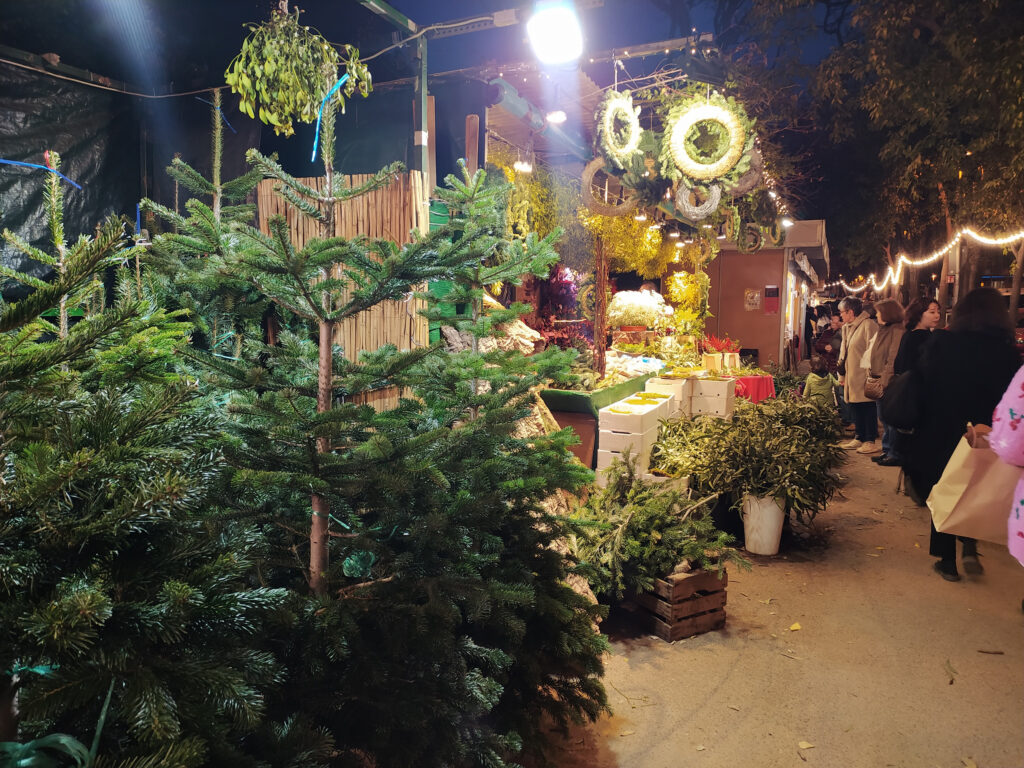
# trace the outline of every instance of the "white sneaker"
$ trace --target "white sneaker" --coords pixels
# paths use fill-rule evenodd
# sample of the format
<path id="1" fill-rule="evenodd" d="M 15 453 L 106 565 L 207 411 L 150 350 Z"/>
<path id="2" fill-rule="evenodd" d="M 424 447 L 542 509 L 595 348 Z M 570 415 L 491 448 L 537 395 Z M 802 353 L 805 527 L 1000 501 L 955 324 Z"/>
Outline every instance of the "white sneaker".
<path id="1" fill-rule="evenodd" d="M 867 441 L 860 445 L 856 450 L 857 453 L 862 454 L 873 454 L 881 452 L 881 448 L 877 445 L 876 441 Z"/>
<path id="2" fill-rule="evenodd" d="M 843 443 L 840 443 L 839 447 L 845 450 L 852 450 L 857 449 L 863 444 L 855 438 Z"/>

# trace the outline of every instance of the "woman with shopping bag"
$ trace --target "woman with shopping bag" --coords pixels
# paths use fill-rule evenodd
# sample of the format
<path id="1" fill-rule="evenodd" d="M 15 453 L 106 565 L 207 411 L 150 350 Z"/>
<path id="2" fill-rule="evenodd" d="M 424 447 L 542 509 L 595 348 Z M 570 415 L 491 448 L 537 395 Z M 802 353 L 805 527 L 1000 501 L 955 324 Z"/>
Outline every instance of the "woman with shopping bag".
<path id="1" fill-rule="evenodd" d="M 1017 467 L 1024 467 L 1024 367 L 1017 373 L 997 406 L 993 415 L 993 424 L 990 441 L 993 450 L 1004 462 Z M 1024 566 L 1024 474 L 1018 481 L 1006 512 L 1009 516 L 1006 526 L 1007 543 L 1010 553 Z"/>
<path id="2" fill-rule="evenodd" d="M 933 334 L 914 370 L 920 385 L 917 391 L 920 406 L 904 468 L 921 498 L 928 497 L 965 433 L 969 423 L 991 425 L 993 410 L 1019 367 L 1020 360 L 1013 343 L 1013 329 L 1005 303 L 999 292 L 990 288 L 979 288 L 970 292 L 955 306 L 949 334 Z M 934 568 L 946 581 L 960 580 L 956 562 L 956 535 L 937 531 L 932 523 L 929 553 L 938 558 Z M 977 556 L 976 541 L 963 538 L 962 562 L 966 573 L 980 573 L 982 568 Z"/>

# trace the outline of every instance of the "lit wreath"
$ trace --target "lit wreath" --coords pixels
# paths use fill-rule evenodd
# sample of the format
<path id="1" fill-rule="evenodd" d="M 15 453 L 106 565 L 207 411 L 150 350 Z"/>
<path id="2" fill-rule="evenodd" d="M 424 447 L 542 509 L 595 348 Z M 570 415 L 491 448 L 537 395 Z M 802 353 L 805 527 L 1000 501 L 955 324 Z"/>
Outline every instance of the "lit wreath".
<path id="1" fill-rule="evenodd" d="M 634 108 L 630 91 L 619 93 L 612 91 L 604 99 L 596 115 L 598 148 L 617 167 L 621 169 L 625 168 L 630 159 L 637 153 L 642 133 L 639 118 L 641 107 Z"/>
<path id="2" fill-rule="evenodd" d="M 746 132 L 738 117 L 730 111 L 715 104 L 700 104 L 683 112 L 670 126 L 670 148 L 675 165 L 683 173 L 692 178 L 700 180 L 708 180 L 721 177 L 737 165 L 744 152 L 746 140 Z M 728 146 L 718 159 L 711 163 L 703 163 L 692 157 L 687 150 L 686 138 L 691 129 L 699 123 L 706 121 L 712 121 L 721 124 L 728 132 Z"/>
<path id="3" fill-rule="evenodd" d="M 675 201 L 677 209 L 691 221 L 696 222 L 704 219 L 713 214 L 718 208 L 721 201 L 721 187 L 716 184 L 708 185 L 708 196 L 704 203 L 698 206 L 692 205 L 688 200 L 693 190 L 687 184 L 680 182 Z"/>

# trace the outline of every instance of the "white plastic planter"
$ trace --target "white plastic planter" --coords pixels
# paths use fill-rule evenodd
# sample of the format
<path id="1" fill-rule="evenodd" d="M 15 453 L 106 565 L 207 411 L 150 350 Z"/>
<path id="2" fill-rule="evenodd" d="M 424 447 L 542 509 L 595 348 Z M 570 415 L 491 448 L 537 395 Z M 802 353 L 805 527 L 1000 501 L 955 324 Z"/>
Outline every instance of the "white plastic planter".
<path id="1" fill-rule="evenodd" d="M 752 554 L 773 555 L 778 554 L 785 513 L 775 498 L 755 497 L 744 493 L 742 504 L 745 542 L 744 548 Z"/>

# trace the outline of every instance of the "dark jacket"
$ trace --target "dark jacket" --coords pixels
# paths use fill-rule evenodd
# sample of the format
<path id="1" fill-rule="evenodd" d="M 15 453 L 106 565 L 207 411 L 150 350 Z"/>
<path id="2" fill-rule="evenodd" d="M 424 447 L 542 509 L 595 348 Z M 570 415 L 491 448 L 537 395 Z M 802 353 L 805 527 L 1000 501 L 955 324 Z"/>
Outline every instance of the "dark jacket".
<path id="1" fill-rule="evenodd" d="M 910 439 L 904 467 L 918 493 L 925 499 L 939 477 L 965 431 L 967 423 L 991 425 L 993 411 L 1021 363 L 1011 339 L 977 332 L 937 332 L 932 334 L 915 368 L 920 375 L 921 418 Z"/>
<path id="2" fill-rule="evenodd" d="M 919 329 L 907 332 L 903 335 L 894 363 L 894 374 L 897 375 L 913 367 L 919 360 L 921 352 L 934 333 L 944 333 L 944 331 L 931 331 L 924 329 Z"/>
<path id="3" fill-rule="evenodd" d="M 840 346 L 841 344 L 841 336 L 834 330 L 828 326 L 820 335 L 815 342 L 814 347 L 815 351 L 824 361 L 830 374 L 836 374 Z M 824 349 L 827 345 L 831 345 L 833 349 L 829 350 Z"/>

